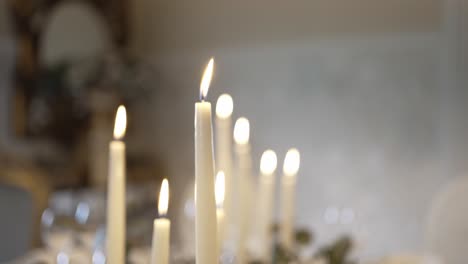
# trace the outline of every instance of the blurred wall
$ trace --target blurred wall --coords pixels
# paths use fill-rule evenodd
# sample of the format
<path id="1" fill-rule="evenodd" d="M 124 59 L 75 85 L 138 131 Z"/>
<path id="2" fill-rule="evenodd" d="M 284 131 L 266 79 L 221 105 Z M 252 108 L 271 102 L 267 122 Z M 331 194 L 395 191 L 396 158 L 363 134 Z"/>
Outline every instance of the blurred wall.
<path id="1" fill-rule="evenodd" d="M 355 0 L 351 1 L 339 0 L 304 0 L 282 1 L 278 0 L 236 1 L 221 1 L 205 0 L 194 2 L 169 3 L 165 1 L 135 0 L 133 6 L 133 27 L 135 48 L 141 50 L 154 50 L 158 52 L 189 50 L 211 49 L 215 47 L 233 47 L 257 44 L 284 42 L 296 42 L 313 37 L 336 35 L 374 34 L 406 32 L 435 31 L 440 25 L 442 0 L 418 0 L 414 1 L 396 0 L 391 1 L 379 0 Z"/>
<path id="2" fill-rule="evenodd" d="M 137 108 L 134 125 L 141 124 L 140 135 L 132 144 L 143 147 L 150 141 L 154 155 L 166 161 L 176 194 L 193 180 L 193 104 L 197 99 L 199 79 L 208 57 L 214 55 L 217 63 L 215 77 L 209 97 L 213 103 L 222 92 L 232 93 L 235 103 L 235 116 L 246 116 L 251 120 L 253 152 L 256 164 L 262 151 L 268 147 L 277 150 L 281 161 L 288 147 L 297 146 L 302 152 L 302 165 L 298 187 L 298 224 L 315 229 L 320 243 L 328 241 L 340 233 L 351 232 L 359 243 L 358 254 L 367 258 L 403 251 L 425 251 L 425 222 L 432 200 L 441 187 L 466 170 L 464 154 L 466 145 L 464 107 L 465 91 L 451 81 L 459 77 L 449 68 L 456 64 L 450 56 L 456 57 L 457 50 L 450 52 L 450 46 L 457 41 L 458 33 L 448 34 L 443 0 L 409 1 L 362 0 L 222 1 L 172 2 L 148 0 L 132 1 L 133 51 L 154 63 L 159 72 L 151 107 L 147 105 Z M 180 195 L 173 199 L 181 205 Z"/>
<path id="3" fill-rule="evenodd" d="M 10 32 L 11 32 L 11 30 L 8 19 L 7 6 L 7 1 L 1 1 L 0 4 L 0 36 L 3 36 Z"/>
<path id="4" fill-rule="evenodd" d="M 7 5 L 7 1 L 1 1 L 0 4 L 0 147 L 4 150 L 10 137 L 11 128 L 9 127 L 10 121 L 10 108 L 11 104 L 10 101 L 12 90 L 13 73 L 15 56 L 15 43 L 13 37 L 12 30 L 8 14 Z"/>

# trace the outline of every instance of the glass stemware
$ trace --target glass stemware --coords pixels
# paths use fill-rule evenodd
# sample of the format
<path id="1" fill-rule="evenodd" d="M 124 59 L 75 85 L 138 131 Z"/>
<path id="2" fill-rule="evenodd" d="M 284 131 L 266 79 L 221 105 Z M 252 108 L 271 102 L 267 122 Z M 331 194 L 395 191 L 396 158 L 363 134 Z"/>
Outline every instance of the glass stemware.
<path id="1" fill-rule="evenodd" d="M 69 264 L 69 258 L 70 253 L 74 246 L 74 237 L 73 230 L 74 220 L 70 215 L 60 211 L 55 208 L 47 208 L 43 213 L 41 219 L 41 233 L 43 242 L 46 247 L 49 254 L 54 255 L 57 263 L 60 264 Z"/>

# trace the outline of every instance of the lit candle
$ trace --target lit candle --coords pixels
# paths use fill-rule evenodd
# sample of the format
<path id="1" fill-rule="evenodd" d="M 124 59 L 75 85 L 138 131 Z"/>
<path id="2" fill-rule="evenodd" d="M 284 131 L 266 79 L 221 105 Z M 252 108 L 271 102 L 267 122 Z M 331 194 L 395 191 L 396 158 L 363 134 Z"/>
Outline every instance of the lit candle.
<path id="1" fill-rule="evenodd" d="M 236 222 L 238 234 L 237 240 L 236 251 L 237 263 L 247 263 L 245 251 L 250 232 L 249 227 L 250 229 L 253 196 L 253 187 L 251 169 L 252 171 L 252 163 L 249 140 L 250 136 L 250 125 L 248 120 L 242 117 L 237 120 L 234 127 L 234 139 L 236 143 L 237 173 L 236 186 L 237 202 L 236 206 L 237 216 Z"/>
<path id="2" fill-rule="evenodd" d="M 124 106 L 119 106 L 116 116 L 114 131 L 114 140 L 110 143 L 109 156 L 109 169 L 107 207 L 107 239 L 106 243 L 107 251 L 107 263 L 118 264 L 125 264 L 125 230 L 126 226 L 125 189 L 126 166 L 125 149 L 125 144 L 121 141 L 125 134 L 126 126 L 126 111 Z"/>
<path id="3" fill-rule="evenodd" d="M 218 255 L 222 255 L 221 254 L 223 247 L 223 242 L 225 223 L 225 214 L 223 206 L 223 204 L 225 201 L 225 175 L 223 171 L 219 171 L 216 177 L 215 188 L 215 197 L 217 208 L 217 220 L 218 242 Z"/>
<path id="4" fill-rule="evenodd" d="M 232 139 L 231 135 L 232 127 L 232 123 L 233 101 L 231 96 L 227 94 L 223 94 L 218 98 L 216 106 L 216 145 L 215 143 L 216 151 L 216 161 L 217 171 L 223 171 L 225 176 L 225 194 L 223 206 L 225 216 L 224 225 L 226 228 L 226 236 L 229 236 L 231 232 L 231 222 L 228 222 L 232 217 L 233 204 L 232 199 L 232 190 L 233 186 L 232 171 Z"/>
<path id="5" fill-rule="evenodd" d="M 274 189 L 275 189 L 275 175 L 274 175 L 277 165 L 277 158 L 275 152 L 271 150 L 266 150 L 261 157 L 260 168 L 261 174 L 259 180 L 258 200 L 257 211 L 259 213 L 258 218 L 258 224 L 257 228 L 258 234 L 257 256 L 259 259 L 268 263 L 271 261 L 271 243 L 272 239 L 271 232 L 271 226 L 273 215 Z"/>
<path id="6" fill-rule="evenodd" d="M 195 103 L 195 170 L 196 192 L 196 215 L 195 219 L 196 249 L 196 264 L 213 264 L 218 263 L 217 249 L 216 210 L 214 188 L 214 167 L 212 133 L 212 120 L 211 103 L 205 101 L 213 73 L 214 60 L 211 58 L 204 72 L 200 87 L 200 96 L 201 102 Z"/>
<path id="7" fill-rule="evenodd" d="M 167 179 L 164 179 L 162 183 L 160 192 L 159 197 L 158 206 L 158 210 L 160 218 L 154 220 L 153 235 L 152 243 L 151 264 L 169 264 L 170 240 L 170 221 L 166 217 L 168 209 L 169 197 L 169 187 Z"/>
<path id="8" fill-rule="evenodd" d="M 293 249 L 294 243 L 294 228 L 295 206 L 295 198 L 296 176 L 299 169 L 300 163 L 300 154 L 298 150 L 293 148 L 288 151 L 285 157 L 283 167 L 283 175 L 281 181 L 281 185 L 280 220 L 280 240 L 283 247 L 289 250 Z"/>

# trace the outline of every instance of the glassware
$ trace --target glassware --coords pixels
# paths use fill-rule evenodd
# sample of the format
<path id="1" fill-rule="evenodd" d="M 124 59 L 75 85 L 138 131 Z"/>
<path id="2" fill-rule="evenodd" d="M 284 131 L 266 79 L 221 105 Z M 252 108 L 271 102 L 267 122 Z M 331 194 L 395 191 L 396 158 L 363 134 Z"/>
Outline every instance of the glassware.
<path id="1" fill-rule="evenodd" d="M 74 217 L 76 224 L 76 249 L 84 252 L 83 257 L 86 256 L 87 263 L 90 263 L 94 258 L 98 264 L 100 260 L 99 255 L 94 256 L 97 239 L 97 233 L 98 229 L 105 221 L 105 200 L 104 193 L 102 192 L 91 190 L 81 190 L 76 195 L 76 208 L 74 213 Z"/>
<path id="2" fill-rule="evenodd" d="M 104 264 L 106 263 L 105 244 L 105 236 L 106 238 L 105 231 L 105 226 L 103 225 L 97 229 L 95 238 L 93 246 L 92 263 L 95 264 Z"/>
<path id="3" fill-rule="evenodd" d="M 78 264 L 84 263 L 104 264 L 106 259 L 105 250 L 106 192 L 90 189 L 56 191 L 49 200 L 49 207 L 42 213 L 41 224 L 41 233 L 47 259 L 51 259 L 45 263 Z M 152 230 L 152 221 L 156 216 L 154 193 L 154 187 L 149 185 L 139 186 L 128 185 L 127 190 L 127 243 L 130 248 L 142 248 L 150 246 Z"/>
<path id="4" fill-rule="evenodd" d="M 41 217 L 41 234 L 43 242 L 49 254 L 54 255 L 57 263 L 60 264 L 68 264 L 70 259 L 70 253 L 73 248 L 75 243 L 74 234 L 74 228 L 75 222 L 72 214 L 72 210 L 74 202 L 71 193 L 67 192 L 61 192 L 54 195 L 53 196 L 50 201 L 49 206 L 43 213 Z"/>

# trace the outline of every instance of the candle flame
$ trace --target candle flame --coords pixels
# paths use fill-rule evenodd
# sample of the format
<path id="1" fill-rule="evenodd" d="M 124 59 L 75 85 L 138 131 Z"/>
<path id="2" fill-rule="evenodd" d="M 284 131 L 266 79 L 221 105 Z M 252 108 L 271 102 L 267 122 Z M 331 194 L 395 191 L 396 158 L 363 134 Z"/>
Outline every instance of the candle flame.
<path id="1" fill-rule="evenodd" d="M 216 177 L 215 186 L 215 195 L 216 205 L 221 208 L 224 202 L 225 194 L 225 175 L 223 171 L 219 171 Z"/>
<path id="2" fill-rule="evenodd" d="M 166 179 L 164 179 L 161 185 L 160 194 L 159 193 L 158 209 L 159 215 L 166 215 L 168 210 L 169 196 L 169 189 L 168 180 Z"/>
<path id="3" fill-rule="evenodd" d="M 276 153 L 272 150 L 266 150 L 263 154 L 261 158 L 260 169 L 262 173 L 266 175 L 273 174 L 276 169 L 277 165 L 277 158 Z"/>
<path id="4" fill-rule="evenodd" d="M 220 118 L 227 118 L 232 115 L 233 109 L 233 102 L 232 97 L 228 94 L 223 94 L 218 98 L 216 106 L 216 115 Z"/>
<path id="5" fill-rule="evenodd" d="M 246 144 L 249 142 L 250 132 L 250 127 L 249 120 L 246 118 L 242 117 L 238 119 L 237 120 L 234 127 L 234 139 L 237 144 Z"/>
<path id="6" fill-rule="evenodd" d="M 209 88 L 212 79 L 214 64 L 214 60 L 215 59 L 211 58 L 204 71 L 204 72 L 200 85 L 200 98 L 202 101 L 206 98 Z"/>
<path id="7" fill-rule="evenodd" d="M 288 151 L 285 157 L 283 167 L 283 172 L 285 175 L 292 176 L 296 175 L 299 169 L 300 165 L 300 154 L 298 150 L 294 148 L 293 148 L 289 150 Z"/>
<path id="8" fill-rule="evenodd" d="M 125 134 L 127 121 L 126 108 L 122 105 L 121 104 L 118 108 L 115 119 L 114 130 L 114 138 L 118 140 L 122 139 L 123 138 Z"/>

